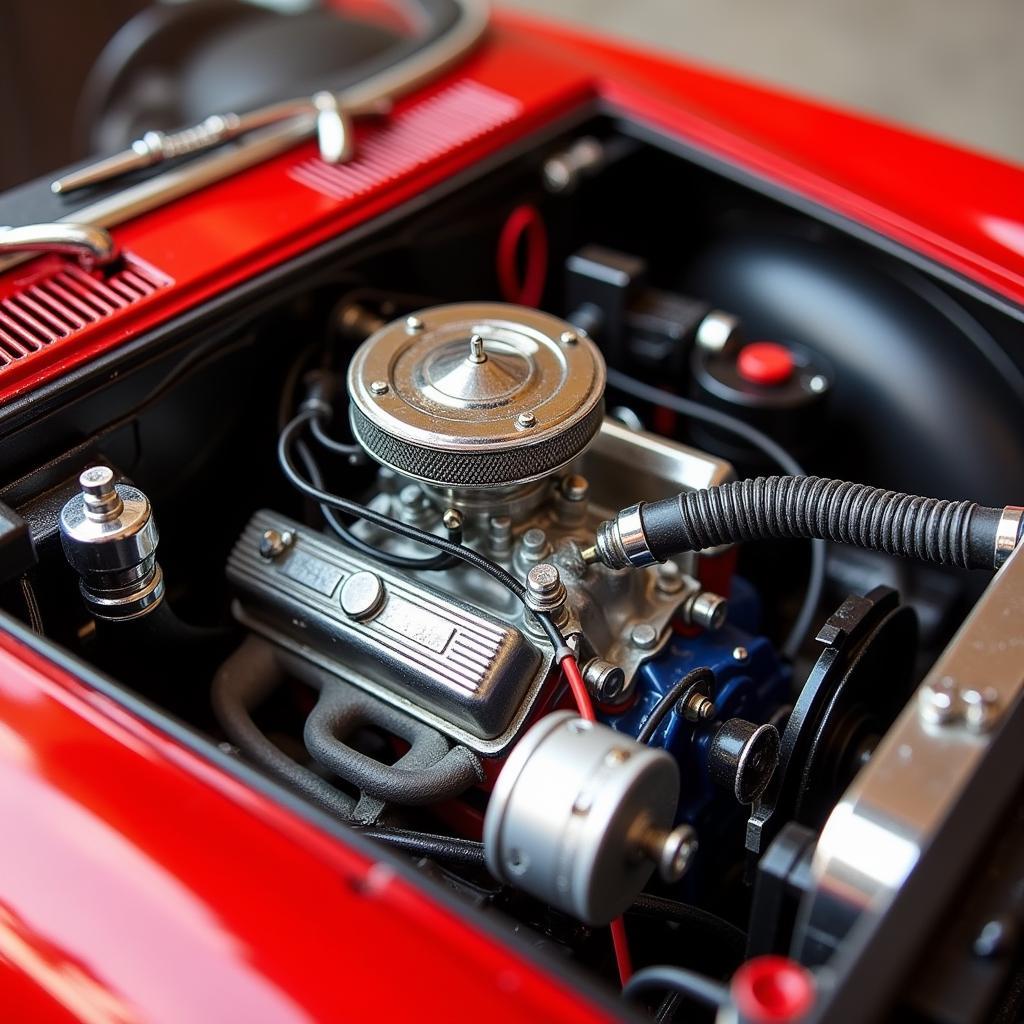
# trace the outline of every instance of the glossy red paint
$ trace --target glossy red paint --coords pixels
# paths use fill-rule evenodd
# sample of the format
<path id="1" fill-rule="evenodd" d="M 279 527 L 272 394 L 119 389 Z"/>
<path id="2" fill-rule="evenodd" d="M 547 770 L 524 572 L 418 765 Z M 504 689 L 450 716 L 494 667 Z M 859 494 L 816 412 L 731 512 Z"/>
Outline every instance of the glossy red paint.
<path id="1" fill-rule="evenodd" d="M 596 1020 L 602 1012 L 410 883 L 239 781 L 0 631 L 0 997 L 5 1017 L 19 1021 L 364 1020 L 387 1019 Z M 1015 302 L 1024 303 L 1024 174 L 1012 167 L 882 124 L 507 13 L 499 17 L 485 47 L 457 71 L 402 106 L 407 108 L 465 78 L 519 101 L 515 119 L 442 153 L 353 200 L 333 199 L 297 182 L 289 172 L 315 153 L 310 144 L 114 230 L 120 244 L 173 279 L 173 285 L 60 343 L 47 365 L 27 363 L 0 373 L 0 400 L 8 400 L 399 204 L 598 96 L 652 126 L 893 239 Z M 40 272 L 38 261 L 0 277 L 0 300 Z"/>
<path id="2" fill-rule="evenodd" d="M 22 1022 L 88 1021 L 94 1024 L 238 1020 L 268 1022 L 477 1019 L 590 1022 L 608 1018 L 560 981 L 545 975 L 429 897 L 390 868 L 354 850 L 215 767 L 4 634 L 0 636 L 0 909 L 0 1019 Z"/>
<path id="3" fill-rule="evenodd" d="M 25 392 L 285 260 L 382 213 L 596 97 L 669 135 L 846 217 L 944 265 L 1013 302 L 1024 304 L 1024 176 L 1019 168 L 861 116 L 850 114 L 665 58 L 582 35 L 578 31 L 504 13 L 498 16 L 487 43 L 457 70 L 398 107 L 401 113 L 457 82 L 469 80 L 519 102 L 518 116 L 496 129 L 438 155 L 351 201 L 316 193 L 289 174 L 316 154 L 308 144 L 114 230 L 120 244 L 176 279 L 174 288 L 79 335 L 45 360 L 13 365 L 0 373 L 0 401 Z M 0 300 L 35 272 L 32 264 L 0 276 Z"/>

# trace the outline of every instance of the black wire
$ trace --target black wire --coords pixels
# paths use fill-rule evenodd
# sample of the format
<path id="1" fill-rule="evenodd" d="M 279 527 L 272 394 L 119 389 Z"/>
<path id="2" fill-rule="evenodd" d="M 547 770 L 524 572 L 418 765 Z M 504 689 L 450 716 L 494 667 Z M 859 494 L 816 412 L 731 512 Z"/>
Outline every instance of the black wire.
<path id="1" fill-rule="evenodd" d="M 715 681 L 714 673 L 707 667 L 697 667 L 687 673 L 663 695 L 655 705 L 636 738 L 637 742 L 648 745 L 663 721 L 686 691 L 699 681 L 706 681 L 711 687 Z"/>
<path id="2" fill-rule="evenodd" d="M 720 1007 L 728 1001 L 728 990 L 725 985 L 692 971 L 679 967 L 665 965 L 645 968 L 633 975 L 623 988 L 623 998 L 630 999 L 653 989 L 670 989 L 710 1006 Z"/>
<path id="3" fill-rule="evenodd" d="M 346 456 L 350 462 L 366 462 L 366 454 L 364 450 L 359 444 L 342 442 L 333 438 L 327 433 L 321 418 L 317 417 L 311 421 L 310 428 L 311 434 L 322 447 L 334 453 Z"/>
<path id="4" fill-rule="evenodd" d="M 806 476 L 806 471 L 792 455 L 766 434 L 733 416 L 639 381 L 609 367 L 607 371 L 607 380 L 609 385 L 640 400 L 665 407 L 683 416 L 703 421 L 733 434 L 760 451 L 791 476 Z M 792 660 L 798 653 L 812 625 L 825 587 L 826 569 L 826 542 L 815 538 L 811 543 L 811 561 L 807 591 L 793 626 L 783 645 L 783 653 Z"/>
<path id="5" fill-rule="evenodd" d="M 326 522 L 344 543 L 368 557 L 387 565 L 407 571 L 445 570 L 459 564 L 459 559 L 452 555 L 443 553 L 424 558 L 400 555 L 377 547 L 357 536 L 339 519 L 331 507 L 321 501 L 319 506 Z M 323 479 L 320 469 L 307 445 L 301 440 L 296 440 L 295 448 L 313 485 L 322 489 Z M 450 540 L 461 545 L 463 532 L 461 525 L 448 531 Z"/>
<path id="6" fill-rule="evenodd" d="M 377 826 L 356 829 L 366 837 L 411 854 L 465 867 L 482 868 L 486 866 L 483 843 L 453 836 Z"/>
<path id="7" fill-rule="evenodd" d="M 675 1013 L 682 1001 L 682 996 L 677 992 L 668 992 L 655 1012 L 654 1019 L 657 1024 L 670 1024 L 674 1017 Z"/>
<path id="8" fill-rule="evenodd" d="M 437 536 L 351 500 L 331 493 L 315 486 L 305 479 L 295 466 L 291 453 L 291 448 L 308 422 L 318 414 L 312 410 L 303 410 L 280 433 L 278 445 L 278 460 L 287 479 L 297 490 L 321 504 L 325 504 L 347 515 L 364 520 L 396 534 L 438 549 L 454 556 L 490 576 L 509 591 L 522 603 L 526 605 L 526 588 L 518 579 L 501 566 L 468 547 Z M 548 613 L 533 612 L 557 652 L 567 651 L 565 639 Z"/>

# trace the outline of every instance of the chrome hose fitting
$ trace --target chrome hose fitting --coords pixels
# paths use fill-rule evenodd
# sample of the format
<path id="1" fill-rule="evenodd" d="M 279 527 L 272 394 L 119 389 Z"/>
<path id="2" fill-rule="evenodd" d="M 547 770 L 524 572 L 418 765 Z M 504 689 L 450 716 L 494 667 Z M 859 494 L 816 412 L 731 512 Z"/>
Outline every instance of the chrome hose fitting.
<path id="1" fill-rule="evenodd" d="M 643 528 L 640 512 L 641 504 L 636 504 L 619 512 L 615 519 L 602 522 L 597 530 L 595 548 L 597 559 L 613 570 L 634 567 L 644 567 L 654 564 L 657 560 L 651 552 Z"/>
<path id="2" fill-rule="evenodd" d="M 102 465 L 88 468 L 78 477 L 81 491 L 64 505 L 59 519 L 62 545 L 68 561 L 80 577 L 80 591 L 88 609 L 97 618 L 116 621 L 136 618 L 149 613 L 159 605 L 164 595 L 163 575 L 156 558 L 158 534 L 149 501 L 141 491 L 129 484 L 115 482 L 114 470 Z"/>

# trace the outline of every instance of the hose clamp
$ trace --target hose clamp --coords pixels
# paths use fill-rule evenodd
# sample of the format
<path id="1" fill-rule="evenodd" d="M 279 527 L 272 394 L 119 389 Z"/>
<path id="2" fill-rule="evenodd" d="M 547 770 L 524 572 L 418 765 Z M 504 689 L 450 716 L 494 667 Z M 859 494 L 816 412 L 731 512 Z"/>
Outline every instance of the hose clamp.
<path id="1" fill-rule="evenodd" d="M 1006 506 L 1003 510 L 997 527 L 995 540 L 993 564 L 994 569 L 998 570 L 1007 560 L 1017 545 L 1021 538 L 1024 525 L 1024 507 L 1018 506 Z"/>
<path id="2" fill-rule="evenodd" d="M 596 545 L 601 561 L 612 569 L 649 566 L 658 561 L 650 550 L 643 528 L 640 503 L 619 512 L 615 519 L 602 523 L 597 532 Z"/>

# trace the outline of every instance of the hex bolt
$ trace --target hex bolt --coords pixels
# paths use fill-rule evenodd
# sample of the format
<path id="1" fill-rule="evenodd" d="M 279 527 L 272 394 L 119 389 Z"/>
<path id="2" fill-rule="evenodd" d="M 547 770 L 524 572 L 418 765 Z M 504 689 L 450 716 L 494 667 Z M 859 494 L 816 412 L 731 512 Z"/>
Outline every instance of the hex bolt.
<path id="1" fill-rule="evenodd" d="M 682 824 L 671 830 L 655 827 L 642 818 L 635 827 L 634 835 L 639 851 L 655 862 L 660 876 L 665 882 L 672 883 L 678 882 L 684 875 L 689 867 L 698 848 L 697 833 L 689 824 Z"/>
<path id="2" fill-rule="evenodd" d="M 733 660 L 742 663 L 746 662 L 749 658 L 749 652 L 745 646 L 736 646 L 732 652 L 732 656 Z"/>
<path id="3" fill-rule="evenodd" d="M 918 693 L 919 713 L 923 721 L 933 725 L 943 726 L 952 724 L 959 720 L 963 710 L 960 700 L 959 688 L 951 677 L 944 677 L 936 682 L 929 682 L 922 686 Z"/>
<path id="4" fill-rule="evenodd" d="M 531 611 L 556 614 L 564 607 L 567 596 L 566 588 L 562 582 L 558 568 L 550 563 L 543 562 L 532 567 L 528 574 L 526 602 Z"/>
<path id="5" fill-rule="evenodd" d="M 683 611 L 685 620 L 690 624 L 712 631 L 720 629 L 725 623 L 728 612 L 728 602 L 726 598 L 709 591 L 700 591 L 687 601 Z M 745 649 L 737 647 L 733 654 L 735 658 L 737 650 L 744 650 L 744 655 L 735 659 L 744 662 L 748 656 Z"/>
<path id="6" fill-rule="evenodd" d="M 116 489 L 114 472 L 110 467 L 101 465 L 88 468 L 79 476 L 79 482 L 83 496 L 83 509 L 87 518 L 95 522 L 106 522 L 117 518 L 123 510 L 123 502 Z"/>
<path id="7" fill-rule="evenodd" d="M 574 331 L 565 331 L 560 336 L 560 340 L 563 345 L 569 346 L 573 346 L 577 344 L 579 340 L 579 334 Z"/>
<path id="8" fill-rule="evenodd" d="M 281 556 L 294 542 L 294 534 L 290 531 L 279 531 L 272 529 L 268 529 L 261 536 L 258 549 L 261 557 L 269 561 L 273 560 Z"/>
<path id="9" fill-rule="evenodd" d="M 414 334 L 423 331 L 425 327 L 424 321 L 421 318 L 411 315 L 406 318 L 405 325 L 407 333 Z"/>
<path id="10" fill-rule="evenodd" d="M 517 416 L 516 421 L 517 428 L 528 429 L 533 427 L 536 425 L 537 421 L 535 414 L 529 411 L 524 411 Z"/>
<path id="11" fill-rule="evenodd" d="M 370 383 L 370 391 L 377 396 L 382 396 L 388 393 L 389 389 L 389 386 L 386 381 L 380 380 L 376 380 Z"/>
<path id="12" fill-rule="evenodd" d="M 603 703 L 610 703 L 615 701 L 622 695 L 625 688 L 625 674 L 622 668 L 600 658 L 593 658 L 583 667 L 583 676 L 589 690 L 594 698 Z"/>
<path id="13" fill-rule="evenodd" d="M 658 632 L 652 624 L 648 623 L 638 623 L 632 627 L 630 638 L 632 645 L 645 650 L 653 648 L 657 644 L 658 636 Z"/>
<path id="14" fill-rule="evenodd" d="M 446 530 L 453 532 L 461 530 L 463 523 L 463 517 L 461 512 L 454 508 L 449 508 L 443 514 L 442 519 L 442 523 Z"/>

